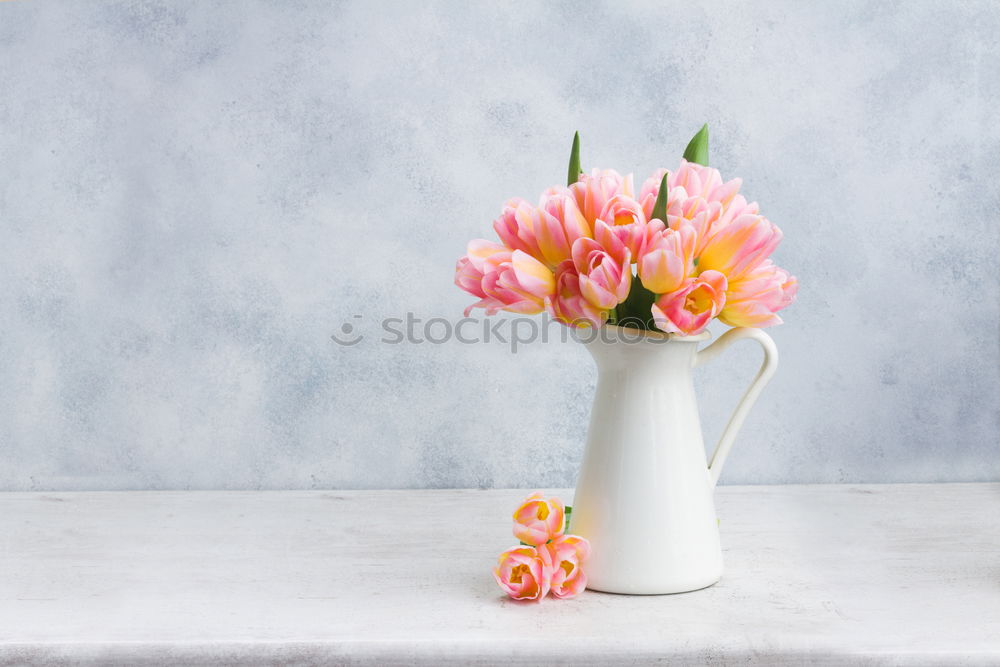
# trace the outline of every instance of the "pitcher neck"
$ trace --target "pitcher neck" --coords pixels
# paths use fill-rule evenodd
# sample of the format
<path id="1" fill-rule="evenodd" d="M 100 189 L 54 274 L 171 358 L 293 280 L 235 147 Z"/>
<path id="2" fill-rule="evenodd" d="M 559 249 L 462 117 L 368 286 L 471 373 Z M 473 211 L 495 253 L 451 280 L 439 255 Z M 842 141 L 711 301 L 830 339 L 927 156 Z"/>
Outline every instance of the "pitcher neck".
<path id="1" fill-rule="evenodd" d="M 699 343 L 712 337 L 707 331 L 694 336 L 683 336 L 652 331 L 643 331 L 609 325 L 597 329 L 581 330 L 576 333 L 576 339 L 583 343 L 594 359 L 599 369 L 608 371 L 618 369 L 634 372 L 647 370 L 652 373 L 686 371 L 692 367 Z"/>

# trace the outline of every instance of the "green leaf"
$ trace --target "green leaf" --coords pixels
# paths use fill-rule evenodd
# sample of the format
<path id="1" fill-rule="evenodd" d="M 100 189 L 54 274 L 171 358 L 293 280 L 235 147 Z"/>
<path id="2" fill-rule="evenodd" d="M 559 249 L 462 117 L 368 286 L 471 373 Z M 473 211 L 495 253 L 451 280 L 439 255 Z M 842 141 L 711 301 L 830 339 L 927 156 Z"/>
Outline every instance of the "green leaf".
<path id="1" fill-rule="evenodd" d="M 567 505 L 564 509 L 564 532 L 567 533 L 569 532 L 570 521 L 572 512 L 572 506 Z"/>
<path id="2" fill-rule="evenodd" d="M 708 144 L 709 140 L 707 123 L 694 135 L 694 136 L 688 144 L 683 156 L 687 161 L 697 163 L 708 167 Z"/>
<path id="3" fill-rule="evenodd" d="M 667 217 L 668 183 L 667 184 L 668 174 L 664 174 L 652 212 L 652 219 L 658 219 L 666 223 Z"/>
<path id="4" fill-rule="evenodd" d="M 625 301 L 618 305 L 618 315 L 617 322 L 618 326 L 643 330 L 655 330 L 651 308 L 657 296 L 642 285 L 638 277 L 634 277 L 629 294 Z"/>
<path id="5" fill-rule="evenodd" d="M 580 158 L 580 142 L 579 133 L 575 131 L 568 168 L 568 180 L 567 185 L 571 185 L 579 180 L 579 176 L 582 172 Z"/>

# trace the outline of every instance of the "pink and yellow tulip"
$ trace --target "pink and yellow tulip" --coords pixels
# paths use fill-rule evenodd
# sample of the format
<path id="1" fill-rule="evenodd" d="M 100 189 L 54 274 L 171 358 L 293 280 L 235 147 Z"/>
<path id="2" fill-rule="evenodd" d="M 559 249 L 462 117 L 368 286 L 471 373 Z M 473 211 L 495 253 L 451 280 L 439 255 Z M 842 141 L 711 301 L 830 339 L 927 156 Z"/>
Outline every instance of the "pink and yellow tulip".
<path id="1" fill-rule="evenodd" d="M 513 533 L 520 541 L 533 546 L 539 546 L 562 534 L 564 529 L 564 506 L 558 498 L 546 498 L 540 491 L 530 495 L 515 511 L 513 515 L 514 524 Z"/>
<path id="2" fill-rule="evenodd" d="M 525 314 L 540 313 L 554 294 L 555 280 L 551 270 L 532 256 L 520 250 L 510 251 L 507 247 L 481 240 L 475 240 L 469 243 L 467 255 L 457 262 L 455 282 L 458 286 L 481 299 L 466 309 L 466 317 L 474 308 L 484 307 L 489 315 L 502 310 Z"/>
<path id="3" fill-rule="evenodd" d="M 541 255 L 540 259 L 553 268 L 572 257 L 572 245 L 578 238 L 589 237 L 591 233 L 590 225 L 579 210 L 572 196 L 567 191 L 543 198 L 542 205 L 534 211 L 532 228 Z"/>
<path id="4" fill-rule="evenodd" d="M 651 308 L 655 324 L 662 331 L 687 335 L 693 335 L 701 332 L 712 318 L 716 317 L 721 311 L 725 303 L 727 284 L 726 276 L 717 271 L 705 271 L 695 278 L 689 278 L 681 288 L 659 297 Z"/>
<path id="5" fill-rule="evenodd" d="M 641 224 L 637 223 L 615 226 L 607 224 L 602 220 L 598 220 L 595 226 L 594 238 L 599 244 L 617 257 L 621 254 L 623 249 L 628 251 L 630 263 L 636 260 L 644 247 L 649 243 L 651 238 L 666 228 L 660 220 L 654 220 Z"/>
<path id="6" fill-rule="evenodd" d="M 454 282 L 459 287 L 465 291 L 475 296 L 482 298 L 486 296 L 481 287 L 483 275 L 472 263 L 467 255 L 462 257 L 457 261 L 456 265 Z"/>
<path id="7" fill-rule="evenodd" d="M 637 266 L 638 274 L 644 287 L 657 294 L 672 292 L 680 288 L 688 277 L 692 275 L 695 269 L 694 263 L 697 234 L 693 226 L 687 220 L 680 220 L 676 229 L 661 230 L 652 236 L 642 249 Z"/>
<path id="8" fill-rule="evenodd" d="M 676 228 L 681 220 L 689 221 L 697 232 L 698 242 L 696 254 L 700 252 L 716 226 L 725 224 L 739 214 L 745 212 L 757 213 L 756 204 L 748 205 L 745 199 L 737 194 L 742 182 L 738 178 L 724 183 L 718 170 L 682 160 L 681 165 L 676 172 L 669 172 L 665 169 L 660 169 L 644 182 L 640 192 L 640 200 L 646 213 L 650 217 L 663 175 L 669 173 L 668 182 L 667 227 Z"/>
<path id="9" fill-rule="evenodd" d="M 699 254 L 698 267 L 700 271 L 713 270 L 725 274 L 729 280 L 737 280 L 764 262 L 781 241 L 782 233 L 778 227 L 762 216 L 746 213 L 737 217 L 730 223 L 716 228 Z"/>
<path id="10" fill-rule="evenodd" d="M 490 297 L 483 289 L 483 280 L 486 273 L 496 272 L 502 263 L 510 260 L 511 254 L 509 249 L 505 246 L 481 239 L 474 239 L 467 245 L 467 254 L 459 259 L 456 265 L 455 284 L 467 292 L 481 299 L 465 309 L 465 316 L 469 316 L 472 309 L 479 307 L 486 308 L 488 314 L 492 314 L 503 308 L 503 304 Z"/>
<path id="11" fill-rule="evenodd" d="M 578 207 L 572 191 L 568 188 L 552 188 L 542 195 L 539 207 L 557 219 L 565 229 L 568 235 L 576 237 L 584 236 L 588 237 L 592 235 L 592 227 Z"/>
<path id="12" fill-rule="evenodd" d="M 590 545 L 586 539 L 575 535 L 562 535 L 543 547 L 549 551 L 552 567 L 551 572 L 550 591 L 555 597 L 565 599 L 574 597 L 580 593 L 586 588 L 587 580 L 583 567 L 590 554 Z"/>
<path id="13" fill-rule="evenodd" d="M 646 216 L 640 204 L 628 195 L 618 194 L 608 200 L 598 217 L 608 225 L 615 226 L 642 224 L 646 223 Z"/>
<path id="14" fill-rule="evenodd" d="M 668 174 L 668 187 L 670 191 L 683 189 L 683 196 L 679 196 L 680 200 L 699 199 L 709 202 L 718 202 L 724 207 L 729 206 L 742 184 L 741 179 L 734 179 L 727 182 L 723 182 L 720 172 L 716 169 L 682 159 L 679 168 L 673 172 L 663 168 L 656 170 L 643 184 L 640 190 L 639 200 L 644 203 L 652 197 L 654 201 L 664 175 Z"/>
<path id="15" fill-rule="evenodd" d="M 591 226 L 599 219 L 609 201 L 617 195 L 633 196 L 633 182 L 632 175 L 624 176 L 613 170 L 602 170 L 594 169 L 591 173 L 581 175 L 579 181 L 571 185 L 570 189 L 574 195 L 578 208 Z"/>
<path id="16" fill-rule="evenodd" d="M 554 293 L 555 284 L 554 275 L 550 269 L 530 255 L 519 250 L 514 250 L 509 261 L 500 264 L 497 270 L 484 275 L 482 287 L 487 296 L 502 304 L 504 310 L 525 314 L 534 314 L 542 312 L 546 302 Z"/>
<path id="17" fill-rule="evenodd" d="M 609 229 L 628 249 L 632 258 L 636 258 L 651 234 L 662 229 L 664 225 L 660 220 L 647 224 L 647 219 L 642 207 L 637 201 L 625 195 L 617 195 L 606 203 L 604 209 L 599 216 L 599 220 L 605 223 Z"/>
<path id="18" fill-rule="evenodd" d="M 630 289 L 632 276 L 629 250 L 618 239 L 604 231 L 607 226 L 599 220 L 597 224 L 598 235 L 606 237 L 608 245 L 603 245 L 594 239 L 580 238 L 573 244 L 572 259 L 579 276 L 580 292 L 591 305 L 602 310 L 607 310 L 613 308 L 627 297 Z"/>
<path id="19" fill-rule="evenodd" d="M 683 188 L 688 197 L 694 197 L 703 199 L 709 202 L 718 202 L 724 207 L 729 206 L 742 184 L 742 180 L 738 178 L 724 183 L 719 170 L 682 159 L 679 168 L 672 176 L 671 187 Z"/>
<path id="20" fill-rule="evenodd" d="M 568 325 L 576 327 L 600 327 L 608 318 L 610 310 L 599 308 L 591 304 L 582 294 L 580 288 L 580 277 L 572 260 L 566 260 L 557 267 L 555 273 L 555 294 L 551 302 L 550 312 L 556 320 Z"/>
<path id="21" fill-rule="evenodd" d="M 495 580 L 508 596 L 516 600 L 525 600 L 540 601 L 549 591 L 551 583 L 551 555 L 548 549 L 522 546 L 512 548 L 500 554 L 497 565 L 493 572 Z"/>
<path id="22" fill-rule="evenodd" d="M 493 223 L 494 230 L 505 246 L 512 251 L 519 250 L 526 253 L 539 260 L 544 259 L 535 236 L 534 225 L 537 209 L 523 199 L 515 198 L 508 201 L 504 206 L 500 216 Z"/>
<path id="23" fill-rule="evenodd" d="M 783 320 L 775 313 L 792 303 L 796 295 L 798 286 L 796 278 L 773 264 L 769 259 L 739 279 L 729 283 L 724 307 L 719 315 L 719 319 L 726 324 L 736 327 L 756 327 L 761 328 L 780 324 Z"/>

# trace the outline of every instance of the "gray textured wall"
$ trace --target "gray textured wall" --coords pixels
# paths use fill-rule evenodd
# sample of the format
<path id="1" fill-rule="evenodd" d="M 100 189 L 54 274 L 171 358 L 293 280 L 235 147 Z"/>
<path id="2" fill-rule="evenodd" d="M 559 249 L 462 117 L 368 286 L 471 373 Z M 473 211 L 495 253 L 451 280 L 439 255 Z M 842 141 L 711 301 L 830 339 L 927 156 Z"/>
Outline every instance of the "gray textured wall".
<path id="1" fill-rule="evenodd" d="M 801 278 L 800 296 L 774 334 L 783 364 L 745 428 L 723 476 L 728 483 L 954 480 L 998 480 L 998 292 L 1000 128 L 1000 12 L 996 3 L 726 3 L 526 3 L 499 8 L 473 3 L 373 3 L 0 2 L 0 489 L 50 489 L 512 486 L 571 485 L 578 465 L 595 376 L 586 351 L 571 342 L 528 345 L 512 356 L 506 344 L 382 344 L 379 320 L 411 311 L 421 318 L 458 317 L 469 299 L 451 285 L 453 264 L 469 238 L 485 235 L 502 201 L 516 194 L 530 199 L 562 177 L 572 131 L 582 132 L 585 166 L 612 166 L 642 178 L 656 166 L 673 166 L 690 134 L 705 120 L 712 126 L 712 161 L 727 177 L 742 176 L 746 191 L 786 233 L 776 258 Z M 756 363 L 757 352 L 747 343 L 698 376 L 703 421 L 713 440 Z M 355 347 L 337 347 L 330 338 L 346 321 L 366 337 Z"/>

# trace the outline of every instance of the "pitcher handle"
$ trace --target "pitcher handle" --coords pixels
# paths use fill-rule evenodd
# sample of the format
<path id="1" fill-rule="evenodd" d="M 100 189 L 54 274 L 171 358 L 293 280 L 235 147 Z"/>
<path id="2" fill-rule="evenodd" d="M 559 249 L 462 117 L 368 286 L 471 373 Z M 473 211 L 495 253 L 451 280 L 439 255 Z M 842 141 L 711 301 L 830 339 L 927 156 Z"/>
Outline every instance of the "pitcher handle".
<path id="1" fill-rule="evenodd" d="M 777 348 L 772 338 L 760 329 L 752 328 L 732 328 L 719 337 L 717 341 L 698 352 L 693 365 L 696 367 L 712 360 L 736 341 L 749 338 L 760 344 L 764 352 L 764 359 L 756 376 L 735 409 L 711 457 L 708 470 L 712 487 L 717 484 L 724 463 L 732 447 L 736 436 L 746 417 L 759 395 L 776 371 L 778 360 Z"/>

